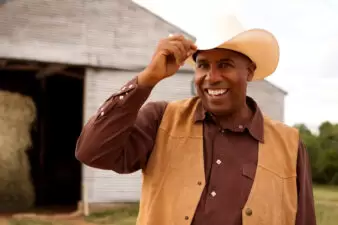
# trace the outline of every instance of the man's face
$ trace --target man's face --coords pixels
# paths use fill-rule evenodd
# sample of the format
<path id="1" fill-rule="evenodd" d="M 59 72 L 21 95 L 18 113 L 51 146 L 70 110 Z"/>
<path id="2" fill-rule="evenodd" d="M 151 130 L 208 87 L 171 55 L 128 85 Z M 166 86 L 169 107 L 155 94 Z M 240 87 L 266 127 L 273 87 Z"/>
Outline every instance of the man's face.
<path id="1" fill-rule="evenodd" d="M 245 105 L 246 99 L 246 94 L 247 82 L 252 80 L 255 68 L 255 64 L 250 61 L 252 60 L 241 54 L 230 50 L 220 49 L 211 49 L 213 50 L 199 51 L 196 58 L 195 83 L 198 94 L 206 110 L 214 114 L 220 116 L 230 114 L 238 110 Z"/>

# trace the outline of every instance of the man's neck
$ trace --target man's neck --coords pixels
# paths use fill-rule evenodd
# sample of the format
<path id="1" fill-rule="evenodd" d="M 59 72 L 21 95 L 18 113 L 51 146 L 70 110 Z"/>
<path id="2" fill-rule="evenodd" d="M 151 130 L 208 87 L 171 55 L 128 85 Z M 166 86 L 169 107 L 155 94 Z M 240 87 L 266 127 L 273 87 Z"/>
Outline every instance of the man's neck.
<path id="1" fill-rule="evenodd" d="M 217 121 L 219 122 L 222 127 L 228 127 L 230 126 L 242 124 L 242 125 L 248 123 L 252 117 L 253 116 L 253 112 L 247 104 L 245 103 L 241 108 L 233 113 L 223 116 L 215 116 Z"/>

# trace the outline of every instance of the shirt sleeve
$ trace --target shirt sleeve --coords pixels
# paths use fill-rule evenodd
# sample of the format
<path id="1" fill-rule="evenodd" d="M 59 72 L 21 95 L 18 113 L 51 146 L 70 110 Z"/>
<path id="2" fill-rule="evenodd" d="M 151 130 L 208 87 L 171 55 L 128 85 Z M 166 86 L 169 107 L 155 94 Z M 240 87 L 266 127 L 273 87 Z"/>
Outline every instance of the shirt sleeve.
<path id="1" fill-rule="evenodd" d="M 151 153 L 155 142 L 158 127 L 160 124 L 167 102 L 151 102 L 144 104 L 151 92 L 152 88 L 142 86 L 138 85 L 136 77 L 122 87 L 120 91 L 108 98 L 100 108 L 91 118 L 84 127 L 78 139 L 76 149 L 76 158 L 80 161 L 88 166 L 100 169 L 112 170 L 118 173 L 131 173 L 144 168 Z"/>
<path id="2" fill-rule="evenodd" d="M 298 152 L 297 167 L 297 178 L 298 200 L 298 208 L 296 220 L 296 225 L 316 225 L 316 220 L 314 200 L 313 193 L 312 179 L 311 168 L 307 151 L 302 141 L 300 141 L 299 146 Z"/>

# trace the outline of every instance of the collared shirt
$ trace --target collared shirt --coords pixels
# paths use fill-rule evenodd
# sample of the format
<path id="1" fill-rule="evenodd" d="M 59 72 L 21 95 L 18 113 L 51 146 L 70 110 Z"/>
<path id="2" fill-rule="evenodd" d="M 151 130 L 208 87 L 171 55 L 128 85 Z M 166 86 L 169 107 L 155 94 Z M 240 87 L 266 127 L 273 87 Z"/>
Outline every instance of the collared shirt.
<path id="1" fill-rule="evenodd" d="M 258 142 L 264 142 L 263 121 L 263 115 L 253 98 L 247 97 L 247 102 L 253 113 L 252 119 L 239 124 L 228 124 L 224 127 L 220 127 L 210 114 L 204 110 L 202 104 L 197 108 L 194 123 L 203 123 L 205 175 L 207 183 L 196 210 L 192 225 L 242 225 L 241 213 L 249 195 L 255 176 L 258 158 Z M 78 140 L 76 154 L 77 158 L 86 164 L 96 168 L 113 170 L 119 173 L 131 173 L 146 167 L 147 161 L 154 147 L 157 131 L 168 102 L 149 102 L 142 107 L 151 92 L 151 88 L 142 87 L 137 84 L 137 77 L 129 82 L 117 93 L 111 96 L 85 126 Z M 311 176 L 308 155 L 300 140 L 297 164 L 298 208 L 296 225 L 316 225 L 315 218 Z"/>

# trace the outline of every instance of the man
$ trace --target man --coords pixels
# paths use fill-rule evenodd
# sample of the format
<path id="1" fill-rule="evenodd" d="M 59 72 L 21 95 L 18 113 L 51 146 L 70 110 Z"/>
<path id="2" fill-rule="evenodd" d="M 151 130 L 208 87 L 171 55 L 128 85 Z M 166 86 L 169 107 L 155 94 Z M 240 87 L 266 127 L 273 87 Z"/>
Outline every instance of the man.
<path id="1" fill-rule="evenodd" d="M 263 116 L 256 102 L 251 98 L 246 96 L 247 83 L 253 80 L 263 79 L 275 71 L 279 58 L 279 49 L 277 41 L 271 33 L 262 29 L 243 30 L 236 19 L 230 16 L 220 21 L 214 32 L 208 31 L 197 37 L 196 45 L 179 34 L 160 40 L 149 66 L 109 98 L 85 126 L 78 141 L 76 156 L 80 161 L 91 167 L 110 170 L 120 173 L 131 173 L 141 169 L 143 173 L 143 183 L 138 225 L 181 225 L 185 224 L 204 225 L 316 225 L 308 154 L 299 138 L 297 130 Z M 141 108 L 150 94 L 153 87 L 162 80 L 175 74 L 186 61 L 195 67 L 195 84 L 199 96 L 184 100 L 171 102 L 150 102 Z"/>

